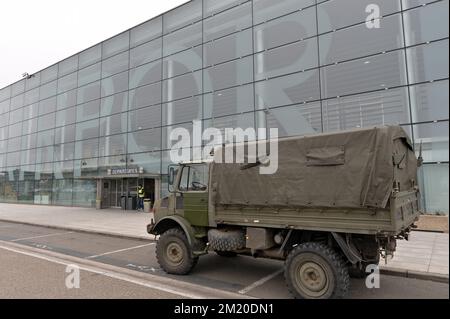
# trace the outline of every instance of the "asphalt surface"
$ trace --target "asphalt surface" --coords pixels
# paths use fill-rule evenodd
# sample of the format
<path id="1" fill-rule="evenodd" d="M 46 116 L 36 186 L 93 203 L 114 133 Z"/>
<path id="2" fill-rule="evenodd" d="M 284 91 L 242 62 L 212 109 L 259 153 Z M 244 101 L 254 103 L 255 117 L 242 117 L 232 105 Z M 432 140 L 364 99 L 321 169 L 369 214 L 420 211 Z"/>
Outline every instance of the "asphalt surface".
<path id="1" fill-rule="evenodd" d="M 285 299 L 292 298 L 285 285 L 282 271 L 284 262 L 273 260 L 259 259 L 243 256 L 228 258 L 218 256 L 213 253 L 201 257 L 197 266 L 189 276 L 169 276 L 160 269 L 155 256 L 155 242 L 120 238 L 103 235 L 60 230 L 37 226 L 0 222 L 0 240 L 30 247 L 38 251 L 56 253 L 80 258 L 103 265 L 111 265 L 123 270 L 153 275 L 163 279 L 210 288 L 239 295 L 258 298 Z M 5 250 L 0 247 L 0 298 L 181 298 L 180 294 L 157 290 L 131 282 L 105 276 L 100 273 L 81 271 L 80 289 L 67 290 L 65 284 L 66 266 L 47 260 L 40 259 L 18 252 Z M 380 289 L 367 289 L 364 279 L 352 279 L 349 299 L 381 299 L 400 298 L 404 299 L 425 298 L 449 298 L 449 284 L 393 276 L 381 275 Z"/>

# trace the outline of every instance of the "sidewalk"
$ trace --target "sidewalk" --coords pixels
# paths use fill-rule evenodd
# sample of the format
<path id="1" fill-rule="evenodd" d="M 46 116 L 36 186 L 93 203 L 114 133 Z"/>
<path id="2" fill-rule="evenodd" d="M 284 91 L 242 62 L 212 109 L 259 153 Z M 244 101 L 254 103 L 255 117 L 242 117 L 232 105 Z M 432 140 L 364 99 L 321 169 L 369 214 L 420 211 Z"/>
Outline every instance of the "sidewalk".
<path id="1" fill-rule="evenodd" d="M 146 233 L 146 226 L 151 220 L 154 214 L 148 214 L 117 210 L 97 210 L 90 208 L 43 206 L 6 204 L 0 203 L 0 220 L 9 221 L 89 232 L 108 234 L 117 236 L 144 239 L 153 239 L 153 236 Z M 413 277 L 425 279 L 434 277 L 448 280 L 449 270 L 449 234 L 413 231 L 409 241 L 397 240 L 397 248 L 393 260 L 389 258 L 386 266 L 384 260 L 380 260 L 380 267 L 385 272 L 407 277 Z"/>
<path id="2" fill-rule="evenodd" d="M 154 238 L 146 232 L 146 227 L 151 221 L 153 214 L 131 211 L 125 211 L 114 209 L 97 210 L 92 208 L 66 207 L 8 204 L 0 203 L 0 220 L 18 222 L 22 223 L 60 228 L 113 235 L 123 237 L 129 237 L 149 240 Z"/>

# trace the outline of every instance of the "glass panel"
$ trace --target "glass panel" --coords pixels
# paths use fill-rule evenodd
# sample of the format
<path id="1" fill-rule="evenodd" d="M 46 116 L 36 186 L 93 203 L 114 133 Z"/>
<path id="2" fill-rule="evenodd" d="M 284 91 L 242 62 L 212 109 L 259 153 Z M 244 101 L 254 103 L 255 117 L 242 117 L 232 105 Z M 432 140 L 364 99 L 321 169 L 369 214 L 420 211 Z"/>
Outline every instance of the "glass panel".
<path id="1" fill-rule="evenodd" d="M 121 134 L 119 135 L 115 135 L 103 137 L 99 139 L 99 156 L 103 157 L 104 156 L 112 156 L 126 154 L 126 149 L 127 135 L 125 134 Z"/>
<path id="2" fill-rule="evenodd" d="M 9 124 L 14 124 L 23 120 L 23 109 L 20 109 L 10 112 Z"/>
<path id="3" fill-rule="evenodd" d="M 64 93 L 57 96 L 57 109 L 59 110 L 76 105 L 77 101 L 77 89 L 70 91 Z"/>
<path id="4" fill-rule="evenodd" d="M 135 48 L 130 51 L 130 67 L 135 67 L 161 58 L 162 54 L 162 38 L 160 38 L 147 43 L 146 43 Z"/>
<path id="5" fill-rule="evenodd" d="M 66 126 L 55 129 L 55 144 L 65 143 L 75 141 L 75 124 L 71 124 L 73 125 L 66 125 Z"/>
<path id="6" fill-rule="evenodd" d="M 448 59 L 449 53 L 449 41 L 447 40 L 432 43 L 406 49 L 408 62 L 408 71 L 410 83 L 416 83 L 439 79 L 448 78 L 449 76 L 449 63 Z"/>
<path id="7" fill-rule="evenodd" d="M 53 183 L 53 204 L 56 205 L 71 206 L 72 204 L 72 196 L 73 180 L 71 179 L 63 179 L 59 180 L 54 180 Z"/>
<path id="8" fill-rule="evenodd" d="M 314 4 L 314 0 L 285 0 L 281 1 L 263 0 L 255 0 L 254 3 L 254 23 L 258 24 L 272 19 L 298 10 L 312 5 Z"/>
<path id="9" fill-rule="evenodd" d="M 397 51 L 370 57 L 366 59 L 357 60 L 327 67 L 321 69 L 322 75 L 322 97 L 335 97 L 350 94 L 390 88 L 406 84 L 405 75 L 405 71 L 404 53 L 400 51 Z"/>
<path id="10" fill-rule="evenodd" d="M 131 47 L 133 47 L 151 40 L 162 35 L 162 16 L 155 18 L 140 25 L 136 27 L 131 30 Z"/>
<path id="11" fill-rule="evenodd" d="M 2 101 L 10 98 L 11 94 L 11 87 L 9 86 L 1 89 L 0 90 L 0 101 Z"/>
<path id="12" fill-rule="evenodd" d="M 193 0 L 189 2 L 164 14 L 163 23 L 163 29 L 165 34 L 174 30 L 193 23 L 202 19 L 202 0 Z"/>
<path id="13" fill-rule="evenodd" d="M 359 25 L 320 36 L 320 56 L 321 64 L 329 64 L 346 60 L 353 58 L 379 53 L 390 50 L 399 48 L 403 46 L 403 36 L 401 26 L 402 23 L 400 13 L 396 15 L 384 18 L 379 28 L 368 29 L 365 24 Z"/>
<path id="14" fill-rule="evenodd" d="M 19 162 L 20 164 L 20 158 L 21 152 L 19 151 L 20 152 L 8 153 L 7 156 L 7 166 L 13 166 L 18 164 Z"/>
<path id="15" fill-rule="evenodd" d="M 424 4 L 431 3 L 429 2 L 433 2 L 436 0 L 401 0 L 402 4 L 404 10 L 410 8 L 418 6 L 422 6 Z"/>
<path id="16" fill-rule="evenodd" d="M 98 137 L 99 133 L 99 119 L 95 119 L 95 120 L 88 121 L 76 124 L 76 138 L 77 140 L 93 138 L 94 137 Z"/>
<path id="17" fill-rule="evenodd" d="M 128 90 L 128 82 L 129 72 L 127 71 L 101 80 L 101 95 L 102 97 L 111 95 L 122 92 Z"/>
<path id="18" fill-rule="evenodd" d="M 74 161 L 74 177 L 95 176 L 97 176 L 98 172 L 98 161 L 97 157 L 92 159 L 88 159 L 78 160 Z M 74 186 L 74 193 L 78 191 Z M 94 182 L 96 181 L 91 181 Z"/>
<path id="19" fill-rule="evenodd" d="M 78 141 L 75 144 L 75 157 L 76 159 L 85 158 L 98 157 L 99 153 L 99 138 L 95 138 L 93 139 Z"/>
<path id="20" fill-rule="evenodd" d="M 413 122 L 433 121 L 434 120 L 449 119 L 449 80 L 418 85 L 410 86 L 411 99 Z"/>
<path id="21" fill-rule="evenodd" d="M 158 105 L 144 108 L 134 111 L 130 111 L 128 114 L 128 124 L 129 122 L 128 131 L 135 131 L 144 129 L 153 128 L 161 125 L 161 107 L 162 106 Z"/>
<path id="22" fill-rule="evenodd" d="M 202 26 L 201 22 L 196 24 L 182 29 L 165 36 L 163 40 L 163 47 L 164 57 L 186 49 L 191 48 L 198 45 L 202 43 Z"/>
<path id="23" fill-rule="evenodd" d="M 426 164 L 421 167 L 419 173 L 420 187 L 422 198 L 421 204 L 422 208 L 426 214 L 441 214 L 449 215 L 449 203 L 448 199 L 449 195 L 449 164 Z"/>
<path id="24" fill-rule="evenodd" d="M 128 108 L 128 92 L 123 92 L 118 94 L 107 97 L 101 99 L 100 116 L 104 116 L 122 112 L 126 111 Z"/>
<path id="25" fill-rule="evenodd" d="M 152 173 L 155 174 L 160 174 L 161 157 L 161 153 L 157 152 L 151 152 L 147 153 L 132 154 L 129 158 L 128 167 L 136 166 L 143 169 L 146 174 Z"/>
<path id="26" fill-rule="evenodd" d="M 161 62 L 160 60 L 140 66 L 130 71 L 130 84 L 129 82 L 130 89 L 147 84 L 153 83 L 161 80 Z"/>
<path id="27" fill-rule="evenodd" d="M 254 95 L 253 84 L 242 86 L 213 93 L 205 94 L 204 97 L 204 112 L 203 117 L 208 118 L 239 113 L 247 112 L 254 110 Z"/>
<path id="28" fill-rule="evenodd" d="M 29 118 L 27 119 L 33 118 L 38 116 L 38 103 L 27 106 L 23 108 L 23 115 L 25 119 Z"/>
<path id="29" fill-rule="evenodd" d="M 409 46 L 420 43 L 444 38 L 449 36 L 449 30 L 448 26 L 449 16 L 449 1 L 442 1 L 405 12 L 404 15 L 405 33 L 406 45 Z"/>
<path id="30" fill-rule="evenodd" d="M 373 0 L 360 0 L 356 1 L 350 0 L 331 0 L 318 5 L 319 34 L 354 24 L 365 22 L 370 13 L 365 12 L 368 5 L 373 4 Z M 391 13 L 400 11 L 400 5 L 399 1 L 385 0 L 380 0 L 376 3 L 381 10 L 380 15 L 385 16 Z"/>
<path id="31" fill-rule="evenodd" d="M 96 180 L 73 180 L 73 206 L 90 207 L 96 207 L 96 195 L 97 189 Z"/>
<path id="32" fill-rule="evenodd" d="M 144 130 L 131 133 L 128 134 L 128 153 L 135 153 L 159 150 L 161 149 L 161 128 L 156 129 Z"/>
<path id="33" fill-rule="evenodd" d="M 121 54 L 115 56 L 106 60 L 102 61 L 102 76 L 103 78 L 119 73 L 128 69 L 129 63 L 129 53 L 128 51 Z"/>
<path id="34" fill-rule="evenodd" d="M 216 128 L 220 130 L 223 138 L 224 138 L 224 143 L 228 143 L 231 142 L 230 138 L 225 135 L 225 129 L 230 128 L 242 128 L 244 131 L 248 128 L 255 128 L 254 113 L 248 113 L 246 114 L 229 116 L 225 117 L 216 118 L 209 120 L 204 121 L 205 128 L 210 127 Z M 207 140 L 205 144 L 208 142 Z"/>
<path id="35" fill-rule="evenodd" d="M 324 130 L 328 131 L 345 130 L 349 129 L 384 125 L 405 123 L 409 122 L 408 94 L 406 88 L 399 88 L 401 89 L 386 90 L 370 93 L 323 101 L 323 105 Z"/>
<path id="36" fill-rule="evenodd" d="M 31 134 L 37 132 L 37 118 L 34 118 L 23 122 L 22 125 L 22 134 L 24 135 Z"/>
<path id="37" fill-rule="evenodd" d="M 8 112 L 9 110 L 10 102 L 9 98 L 8 100 L 6 100 L 2 102 L 0 102 L 0 114 L 3 113 Z"/>
<path id="38" fill-rule="evenodd" d="M 53 96 L 57 94 L 57 81 L 54 81 L 47 84 L 40 86 L 40 98 L 41 100 Z"/>
<path id="39" fill-rule="evenodd" d="M 104 59 L 111 56 L 123 51 L 127 50 L 129 47 L 129 31 L 127 31 L 123 33 L 110 39 L 103 42 L 103 49 L 102 54 Z"/>
<path id="40" fill-rule="evenodd" d="M 8 125 L 9 123 L 9 115 L 11 114 L 7 113 L 5 113 L 0 115 L 0 127 L 3 127 Z"/>
<path id="41" fill-rule="evenodd" d="M 99 81 L 92 83 L 78 89 L 77 102 L 80 103 L 84 103 L 89 101 L 92 100 L 100 98 L 100 81 Z"/>
<path id="42" fill-rule="evenodd" d="M 82 86 L 89 83 L 99 80 L 101 77 L 101 63 L 98 63 L 93 65 L 79 71 L 78 74 L 78 86 Z"/>
<path id="43" fill-rule="evenodd" d="M 15 152 L 20 150 L 21 148 L 21 137 L 16 137 L 18 138 L 12 138 L 7 140 L 8 148 L 8 152 Z"/>
<path id="44" fill-rule="evenodd" d="M 100 44 L 97 45 L 88 49 L 84 51 L 79 54 L 79 67 L 80 69 L 92 64 L 99 62 L 101 59 L 101 49 L 102 51 L 101 44 Z"/>
<path id="45" fill-rule="evenodd" d="M 43 205 L 50 205 L 52 200 L 52 190 L 53 192 L 52 184 L 51 169 L 50 167 L 50 173 L 48 173 L 46 169 L 46 171 L 42 172 L 41 176 L 44 176 L 42 180 L 35 181 L 34 204 Z M 40 178 L 35 178 L 38 179 Z"/>
<path id="46" fill-rule="evenodd" d="M 231 9 L 219 14 L 213 16 L 209 18 L 204 21 L 204 41 L 209 41 L 241 30 L 246 28 L 251 27 L 252 21 L 252 9 L 251 2 L 247 2 L 247 3 Z"/>
<path id="47" fill-rule="evenodd" d="M 313 70 L 311 71 L 303 72 L 256 83 L 256 100 L 257 109 L 262 109 L 266 107 L 274 107 L 300 103 L 314 100 L 318 100 L 320 96 L 319 91 L 319 74 L 317 70 Z"/>
<path id="48" fill-rule="evenodd" d="M 195 97 L 189 98 L 168 103 L 163 105 L 162 111 L 163 121 L 163 125 L 169 125 L 179 123 L 187 122 L 191 122 L 196 119 L 199 120 L 202 118 L 202 96 L 197 96 Z"/>
<path id="49" fill-rule="evenodd" d="M 251 54 L 253 50 L 252 41 L 252 30 L 248 28 L 248 30 L 236 33 L 214 41 L 209 42 L 204 45 L 204 67 L 210 66 L 227 61 L 244 56 Z"/>
<path id="50" fill-rule="evenodd" d="M 317 58 L 317 40 L 315 39 L 306 40 L 271 50 L 255 55 L 255 80 L 260 80 L 277 76 L 289 73 L 293 73 L 299 71 L 316 67 L 318 63 Z"/>
<path id="51" fill-rule="evenodd" d="M 78 66 L 78 55 L 77 55 L 70 57 L 67 59 L 60 62 L 58 66 L 58 76 L 61 77 L 68 74 L 73 72 L 77 70 Z"/>
<path id="52" fill-rule="evenodd" d="M 56 64 L 54 65 L 49 67 L 41 72 L 41 84 L 43 84 L 51 81 L 56 79 L 57 77 L 58 69 L 58 65 Z"/>
<path id="53" fill-rule="evenodd" d="M 17 82 L 13 84 L 12 83 L 11 90 L 11 96 L 14 96 L 23 93 L 25 90 L 25 80 L 21 80 Z"/>
<path id="54" fill-rule="evenodd" d="M 315 8 L 308 8 L 308 9 L 279 18 L 258 26 L 254 30 L 255 48 L 256 52 L 275 47 L 303 39 L 317 34 L 316 25 Z"/>
<path id="55" fill-rule="evenodd" d="M 54 131 L 53 129 L 51 130 L 43 131 L 38 133 L 37 145 L 38 147 L 42 147 L 52 145 L 54 144 Z"/>
<path id="56" fill-rule="evenodd" d="M 108 170 L 113 169 L 121 169 L 126 168 L 126 163 L 125 156 L 112 156 L 110 157 L 103 157 L 99 158 L 99 175 L 104 175 L 102 176 L 108 175 Z M 115 186 L 112 186 L 112 190 L 110 191 L 115 191 Z"/>
<path id="57" fill-rule="evenodd" d="M 129 95 L 129 99 L 130 109 L 134 109 L 147 106 L 161 103 L 161 82 L 141 87 L 130 91 Z"/>
<path id="58" fill-rule="evenodd" d="M 192 96 L 201 93 L 202 89 L 202 71 L 198 71 L 193 73 L 184 75 L 174 78 L 166 80 L 163 83 L 164 87 L 163 88 L 164 94 L 163 98 L 165 102 Z"/>
<path id="59" fill-rule="evenodd" d="M 191 123 L 182 123 L 184 124 L 180 124 L 171 126 L 163 127 L 162 130 L 162 149 L 163 149 L 167 150 L 172 148 L 172 146 L 176 144 L 177 140 L 172 141 L 170 138 L 171 133 L 176 129 L 184 128 L 185 129 L 189 132 L 190 136 L 193 136 L 193 124 Z M 174 138 L 177 138 L 176 134 Z"/>
<path id="60" fill-rule="evenodd" d="M 111 135 L 120 133 L 128 131 L 127 130 L 127 113 L 120 113 L 122 114 L 118 114 L 107 117 L 104 117 L 100 119 L 100 136 Z"/>
<path id="61" fill-rule="evenodd" d="M 21 94 L 12 98 L 11 97 L 10 107 L 11 105 L 11 110 L 13 110 L 21 107 L 24 106 L 24 94 Z"/>
<path id="62" fill-rule="evenodd" d="M 253 66 L 252 57 L 248 57 L 229 62 L 222 64 L 209 68 L 204 71 L 204 76 L 205 80 L 204 87 L 204 92 L 208 92 L 222 89 L 233 86 L 244 84 L 253 81 Z"/>
<path id="63" fill-rule="evenodd" d="M 414 125 L 413 127 L 416 153 L 418 154 L 420 148 L 420 144 L 422 144 L 423 156 L 424 162 L 438 162 L 449 161 L 449 122 L 443 122 L 424 124 Z"/>
<path id="64" fill-rule="evenodd" d="M 38 88 L 28 91 L 25 93 L 25 97 L 24 104 L 27 105 L 37 102 L 39 99 L 39 88 Z"/>
<path id="65" fill-rule="evenodd" d="M 32 77 L 27 79 L 25 84 L 26 88 L 26 90 L 31 90 L 29 89 L 37 88 L 40 84 L 40 80 L 41 76 L 39 72 L 31 75 L 31 76 Z"/>
<path id="66" fill-rule="evenodd" d="M 77 115 L 76 117 L 78 122 L 94 119 L 99 117 L 100 105 L 100 100 L 96 100 L 81 105 L 77 105 L 76 110 Z"/>
<path id="67" fill-rule="evenodd" d="M 21 145 L 21 149 L 24 150 L 29 150 L 37 147 L 37 134 L 31 134 L 29 135 L 22 136 Z M 35 152 L 33 155 L 33 160 L 35 160 Z M 25 163 L 28 164 L 30 163 Z"/>
<path id="68" fill-rule="evenodd" d="M 48 147 L 38 148 L 36 151 L 36 162 L 39 163 L 48 163 L 53 161 L 54 151 L 54 147 L 52 146 L 46 146 Z"/>
<path id="69" fill-rule="evenodd" d="M 20 136 L 22 132 L 22 122 L 9 126 L 9 138 L 13 138 L 14 137 Z"/>
<path id="70" fill-rule="evenodd" d="M 240 4 L 246 2 L 246 0 L 204 0 L 203 2 L 204 12 L 204 16 L 209 16 L 213 14 L 215 14 L 219 12 Z"/>
<path id="71" fill-rule="evenodd" d="M 56 126 L 63 126 L 75 123 L 76 117 L 76 107 L 70 107 L 72 108 L 65 109 L 57 112 L 56 115 Z"/>
<path id="72" fill-rule="evenodd" d="M 28 180 L 24 181 L 20 181 L 18 184 L 19 194 L 18 202 L 28 204 L 33 204 L 34 202 L 34 191 L 35 185 L 34 180 Z M 33 174 L 34 176 L 34 172 L 24 172 L 20 172 L 23 173 L 27 175 L 29 174 Z"/>
<path id="73" fill-rule="evenodd" d="M 278 128 L 278 133 L 279 137 L 290 136 L 295 136 L 316 133 L 320 133 L 322 130 L 321 117 L 321 111 L 320 102 L 315 103 L 309 103 L 271 109 L 267 113 L 260 111 L 256 113 L 256 117 L 259 127 L 270 129 L 271 128 Z"/>
<path id="74" fill-rule="evenodd" d="M 42 115 L 57 111 L 56 110 L 57 100 L 56 96 L 53 97 L 39 102 L 39 110 L 38 114 L 41 115 Z"/>
<path id="75" fill-rule="evenodd" d="M 172 55 L 169 57 L 164 58 L 163 65 L 163 77 L 164 79 L 173 77 L 190 72 L 198 70 L 202 68 L 202 47 L 200 46 L 189 50 L 185 51 Z M 160 78 L 160 73 L 158 75 Z"/>
<path id="76" fill-rule="evenodd" d="M 61 144 L 55 145 L 54 149 L 55 153 L 55 157 L 54 160 L 57 161 L 66 161 L 74 159 L 75 151 L 75 143 L 68 143 L 64 144 Z"/>

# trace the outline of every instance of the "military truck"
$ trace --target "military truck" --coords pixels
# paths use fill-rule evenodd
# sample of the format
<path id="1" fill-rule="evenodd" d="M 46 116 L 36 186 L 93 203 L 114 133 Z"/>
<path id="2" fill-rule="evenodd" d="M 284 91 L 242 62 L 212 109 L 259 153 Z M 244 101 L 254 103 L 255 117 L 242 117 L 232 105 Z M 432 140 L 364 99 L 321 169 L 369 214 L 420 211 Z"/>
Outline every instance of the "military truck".
<path id="1" fill-rule="evenodd" d="M 201 255 L 214 251 L 222 257 L 233 257 L 239 254 L 257 257 L 285 260 L 284 276 L 288 288 L 295 298 L 342 298 L 349 291 L 349 275 L 364 276 L 368 265 L 379 263 L 380 257 L 392 255 L 396 248 L 396 239 L 407 239 L 419 215 L 419 190 L 417 182 L 417 171 L 420 161 L 416 158 L 410 139 L 400 126 L 384 126 L 327 134 L 282 138 L 278 142 L 278 170 L 271 175 L 260 174 L 259 166 L 267 164 L 267 160 L 259 160 L 254 163 L 222 163 L 217 156 L 222 156 L 225 149 L 237 145 L 224 145 L 215 149 L 214 160 L 204 163 L 187 163 L 169 166 L 168 177 L 171 194 L 155 203 L 155 218 L 147 228 L 149 234 L 159 235 L 156 248 L 157 259 L 162 269 L 169 274 L 185 275 L 191 272 Z"/>

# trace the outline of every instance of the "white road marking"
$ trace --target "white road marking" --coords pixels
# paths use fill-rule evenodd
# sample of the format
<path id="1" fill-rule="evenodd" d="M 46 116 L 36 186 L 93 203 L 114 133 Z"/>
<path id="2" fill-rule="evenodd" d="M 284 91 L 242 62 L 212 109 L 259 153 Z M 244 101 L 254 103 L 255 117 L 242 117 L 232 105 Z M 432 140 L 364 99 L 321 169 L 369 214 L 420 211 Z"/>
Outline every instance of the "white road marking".
<path id="1" fill-rule="evenodd" d="M 142 286 L 148 288 L 156 289 L 162 291 L 172 294 L 192 299 L 202 299 L 209 298 L 205 295 L 202 295 L 183 291 L 174 287 L 173 289 L 161 284 L 155 283 L 149 283 L 148 281 L 142 280 L 133 279 L 115 272 L 102 270 L 98 270 L 94 267 L 88 266 L 80 266 L 79 269 L 89 272 L 94 273 L 111 278 L 131 283 Z M 0 249 L 2 249 L 27 256 L 36 258 L 57 264 L 66 266 L 73 265 L 73 262 L 65 262 L 53 257 L 44 256 L 36 253 L 32 253 L 23 251 L 16 249 L 0 245 Z"/>
<path id="2" fill-rule="evenodd" d="M 25 240 L 36 239 L 48 237 L 55 236 L 63 235 L 68 234 L 75 233 L 72 231 L 70 232 L 54 233 L 50 234 L 37 236 L 22 238 L 12 240 L 9 242 L 16 242 Z"/>
<path id="3" fill-rule="evenodd" d="M 130 250 L 136 249 L 153 245 L 156 243 L 148 243 L 150 244 L 141 245 L 128 248 L 118 250 L 107 252 L 100 254 L 87 257 L 84 258 L 88 259 L 92 259 L 103 256 L 117 253 Z"/>
<path id="4" fill-rule="evenodd" d="M 282 273 L 284 269 L 281 269 L 277 271 L 255 282 L 239 291 L 238 292 L 238 293 L 243 294 L 245 294 L 259 286 L 263 285 L 263 284 L 277 276 Z"/>

